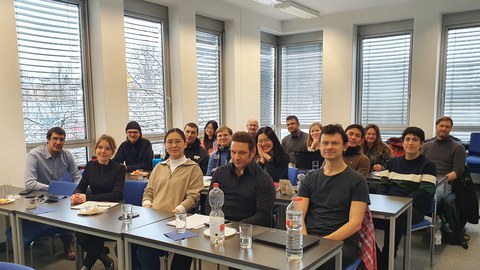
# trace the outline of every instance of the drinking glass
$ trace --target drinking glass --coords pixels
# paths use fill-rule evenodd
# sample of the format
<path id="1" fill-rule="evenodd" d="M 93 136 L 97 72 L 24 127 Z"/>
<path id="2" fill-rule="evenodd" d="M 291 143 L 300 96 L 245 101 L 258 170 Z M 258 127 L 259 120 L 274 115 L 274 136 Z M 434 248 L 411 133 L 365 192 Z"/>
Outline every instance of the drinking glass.
<path id="1" fill-rule="evenodd" d="M 176 219 L 175 220 L 176 232 L 180 234 L 182 234 L 186 232 L 187 216 L 187 214 L 185 213 L 176 213 L 175 215 Z"/>
<path id="2" fill-rule="evenodd" d="M 124 224 L 128 224 L 132 222 L 132 205 L 130 204 L 123 204 L 121 205 L 122 215 L 122 221 Z"/>
<path id="3" fill-rule="evenodd" d="M 242 224 L 239 226 L 240 236 L 240 247 L 246 249 L 250 249 L 252 245 L 252 230 L 253 226 L 249 224 Z"/>

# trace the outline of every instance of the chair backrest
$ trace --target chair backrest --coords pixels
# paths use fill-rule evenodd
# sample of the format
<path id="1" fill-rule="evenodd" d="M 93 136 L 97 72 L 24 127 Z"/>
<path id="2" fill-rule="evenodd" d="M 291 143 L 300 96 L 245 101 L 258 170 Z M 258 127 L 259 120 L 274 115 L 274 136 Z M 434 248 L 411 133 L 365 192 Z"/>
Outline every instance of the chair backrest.
<path id="1" fill-rule="evenodd" d="M 58 195 L 69 196 L 73 194 L 73 192 L 77 186 L 77 184 L 72 182 L 69 182 L 61 181 L 54 180 L 49 182 L 48 193 L 54 195 Z"/>
<path id="2" fill-rule="evenodd" d="M 152 161 L 152 171 L 158 163 L 164 160 L 161 158 L 154 158 Z"/>
<path id="3" fill-rule="evenodd" d="M 299 170 L 296 168 L 289 167 L 288 169 L 288 173 L 289 179 L 292 185 L 297 185 Z"/>
<path id="4" fill-rule="evenodd" d="M 468 151 L 469 155 L 480 155 L 480 133 L 471 133 L 470 138 L 470 143 Z"/>
<path id="5" fill-rule="evenodd" d="M 137 206 L 141 206 L 142 204 L 142 199 L 145 188 L 147 184 L 147 182 L 145 181 L 131 180 L 127 180 L 125 181 L 124 190 L 124 199 L 125 203 L 132 204 Z"/>

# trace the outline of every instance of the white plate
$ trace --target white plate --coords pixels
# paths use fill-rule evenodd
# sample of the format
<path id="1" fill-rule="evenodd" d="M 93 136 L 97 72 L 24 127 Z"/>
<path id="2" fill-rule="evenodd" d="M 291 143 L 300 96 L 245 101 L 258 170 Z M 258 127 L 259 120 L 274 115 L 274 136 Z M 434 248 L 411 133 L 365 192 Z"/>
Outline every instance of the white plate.
<path id="1" fill-rule="evenodd" d="M 237 232 L 235 228 L 227 227 L 225 227 L 225 237 L 231 236 L 235 234 Z M 207 229 L 203 231 L 204 235 L 209 237 L 209 229 Z"/>

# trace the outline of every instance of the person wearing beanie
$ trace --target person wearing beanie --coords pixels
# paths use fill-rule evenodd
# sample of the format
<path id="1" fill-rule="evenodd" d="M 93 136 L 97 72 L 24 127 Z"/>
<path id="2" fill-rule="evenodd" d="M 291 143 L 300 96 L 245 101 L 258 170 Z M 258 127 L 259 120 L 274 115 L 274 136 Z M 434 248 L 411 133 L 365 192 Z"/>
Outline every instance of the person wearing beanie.
<path id="1" fill-rule="evenodd" d="M 137 170 L 144 169 L 142 170 L 152 171 L 152 161 L 154 155 L 151 142 L 147 139 L 143 138 L 142 135 L 141 128 L 138 122 L 134 121 L 130 121 L 127 125 L 125 129 L 126 133 L 126 140 L 120 146 L 113 160 L 114 160 L 120 163 L 125 163 L 127 172 L 131 172 Z"/>

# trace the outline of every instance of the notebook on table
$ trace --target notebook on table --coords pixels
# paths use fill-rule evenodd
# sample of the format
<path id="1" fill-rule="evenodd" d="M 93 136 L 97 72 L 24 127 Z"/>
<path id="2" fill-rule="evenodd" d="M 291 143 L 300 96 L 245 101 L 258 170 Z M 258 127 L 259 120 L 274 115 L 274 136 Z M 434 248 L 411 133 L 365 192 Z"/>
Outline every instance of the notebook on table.
<path id="1" fill-rule="evenodd" d="M 320 166 L 322 165 L 324 158 L 321 156 L 320 151 L 312 151 L 314 152 L 306 151 L 296 151 L 295 154 L 296 167 L 300 170 L 311 170 L 312 168 L 312 161 L 319 161 Z"/>
<path id="2" fill-rule="evenodd" d="M 286 248 L 286 231 L 276 230 L 272 229 L 262 233 L 252 236 L 253 241 L 282 248 Z M 307 235 L 303 235 L 303 249 L 306 250 L 311 247 L 317 244 L 320 240 L 320 238 L 312 236 Z"/>

